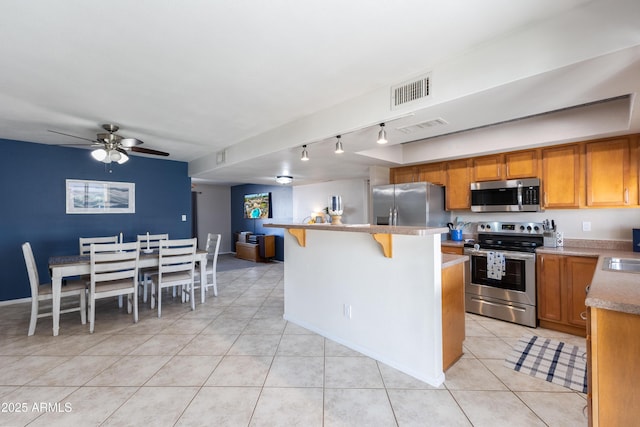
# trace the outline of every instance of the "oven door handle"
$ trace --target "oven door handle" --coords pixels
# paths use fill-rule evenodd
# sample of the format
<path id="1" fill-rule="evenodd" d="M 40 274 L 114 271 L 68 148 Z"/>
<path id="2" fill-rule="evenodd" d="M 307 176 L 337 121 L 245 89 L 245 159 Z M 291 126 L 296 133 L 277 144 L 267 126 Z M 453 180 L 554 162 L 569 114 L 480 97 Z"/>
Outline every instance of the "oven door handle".
<path id="1" fill-rule="evenodd" d="M 504 254 L 506 259 L 530 260 L 535 260 L 535 253 L 529 253 L 506 251 L 502 251 L 498 250 L 494 251 L 481 250 L 469 249 L 464 252 L 466 255 L 475 256 L 487 257 L 488 252 L 499 252 Z"/>

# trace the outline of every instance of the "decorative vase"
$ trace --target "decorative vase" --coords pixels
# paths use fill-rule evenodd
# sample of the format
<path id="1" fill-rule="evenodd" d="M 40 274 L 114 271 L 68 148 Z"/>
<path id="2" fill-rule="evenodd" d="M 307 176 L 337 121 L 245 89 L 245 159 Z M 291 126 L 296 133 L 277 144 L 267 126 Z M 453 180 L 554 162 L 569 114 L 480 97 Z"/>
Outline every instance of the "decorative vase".
<path id="1" fill-rule="evenodd" d="M 330 216 L 332 221 L 332 225 L 337 225 L 342 224 L 341 219 L 342 213 L 343 215 L 343 210 L 341 196 L 336 195 L 329 197 L 329 202 L 327 210 Z"/>

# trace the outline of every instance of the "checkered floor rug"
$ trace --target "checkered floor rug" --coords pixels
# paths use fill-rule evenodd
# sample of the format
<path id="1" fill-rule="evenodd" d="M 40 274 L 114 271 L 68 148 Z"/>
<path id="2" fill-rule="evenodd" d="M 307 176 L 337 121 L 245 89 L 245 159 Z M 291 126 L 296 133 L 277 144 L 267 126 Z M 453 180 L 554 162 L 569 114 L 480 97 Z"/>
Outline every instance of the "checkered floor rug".
<path id="1" fill-rule="evenodd" d="M 586 351 L 584 347 L 569 345 L 565 343 L 532 335 L 526 335 L 521 337 L 505 361 L 505 365 L 519 372 L 557 384 L 583 393 L 587 393 Z"/>

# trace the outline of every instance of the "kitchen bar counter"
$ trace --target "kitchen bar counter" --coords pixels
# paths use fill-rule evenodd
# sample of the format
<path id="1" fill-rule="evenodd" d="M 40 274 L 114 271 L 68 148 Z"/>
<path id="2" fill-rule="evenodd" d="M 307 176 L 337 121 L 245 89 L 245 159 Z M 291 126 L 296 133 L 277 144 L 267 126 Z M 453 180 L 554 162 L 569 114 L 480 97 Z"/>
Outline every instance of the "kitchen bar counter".
<path id="1" fill-rule="evenodd" d="M 444 382 L 443 362 L 442 275 L 441 233 L 448 233 L 448 228 L 375 226 L 366 225 L 282 224 L 269 224 L 264 227 L 283 228 L 289 230 L 284 235 L 284 319 L 355 350 L 436 387 Z M 445 260 L 455 266 L 460 260 L 452 257 Z"/>

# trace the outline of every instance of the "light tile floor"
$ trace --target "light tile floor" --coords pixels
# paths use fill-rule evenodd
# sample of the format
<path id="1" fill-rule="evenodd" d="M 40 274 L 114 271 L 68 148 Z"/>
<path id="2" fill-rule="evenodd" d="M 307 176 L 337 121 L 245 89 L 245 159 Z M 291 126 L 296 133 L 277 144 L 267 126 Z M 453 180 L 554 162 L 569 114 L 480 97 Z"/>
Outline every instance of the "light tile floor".
<path id="1" fill-rule="evenodd" d="M 467 333 L 464 357 L 446 372 L 446 383 L 437 389 L 283 319 L 283 264 L 274 263 L 218 273 L 219 297 L 210 296 L 191 313 L 188 306 L 165 297 L 162 318 L 141 303 L 139 324 L 132 324 L 131 316 L 108 300 L 98 307 L 95 333 L 90 335 L 75 313 L 62 316 L 60 337 L 51 337 L 51 319 L 40 319 L 35 336 L 26 337 L 30 305 L 18 304 L 0 307 L 0 402 L 0 425 L 5 426 L 294 426 L 585 426 L 586 395 L 504 368 L 503 360 L 519 337 L 532 329 L 473 315 L 466 315 Z M 538 328 L 534 333 L 584 345 L 584 339 Z"/>

